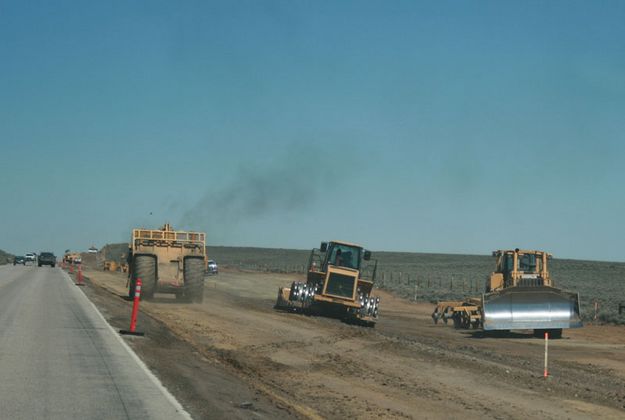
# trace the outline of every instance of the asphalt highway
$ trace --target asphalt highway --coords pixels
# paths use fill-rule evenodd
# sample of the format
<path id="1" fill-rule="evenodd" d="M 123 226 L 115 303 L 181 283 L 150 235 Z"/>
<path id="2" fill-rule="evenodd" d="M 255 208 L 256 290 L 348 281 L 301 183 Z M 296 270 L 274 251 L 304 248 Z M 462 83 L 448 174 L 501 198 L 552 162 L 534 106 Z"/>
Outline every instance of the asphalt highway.
<path id="1" fill-rule="evenodd" d="M 83 293 L 64 272 L 56 267 L 19 266 L 0 266 L 0 418 L 12 419 L 182 419 L 190 417 L 107 323 Z"/>

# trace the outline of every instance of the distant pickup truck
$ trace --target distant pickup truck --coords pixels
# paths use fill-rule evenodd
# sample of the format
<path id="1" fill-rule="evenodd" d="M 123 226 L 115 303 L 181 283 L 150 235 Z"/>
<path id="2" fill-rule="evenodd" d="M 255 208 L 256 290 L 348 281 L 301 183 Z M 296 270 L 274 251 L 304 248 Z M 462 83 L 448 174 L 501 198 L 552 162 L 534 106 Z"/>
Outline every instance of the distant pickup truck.
<path id="1" fill-rule="evenodd" d="M 43 265 L 48 265 L 52 267 L 55 267 L 56 263 L 56 258 L 53 253 L 49 252 L 42 252 L 39 254 L 38 261 L 38 266 L 40 267 Z"/>
<path id="2" fill-rule="evenodd" d="M 217 263 L 213 260 L 208 260 L 207 264 L 207 268 L 206 270 L 207 274 L 212 275 L 217 275 L 218 273 L 218 267 Z"/>

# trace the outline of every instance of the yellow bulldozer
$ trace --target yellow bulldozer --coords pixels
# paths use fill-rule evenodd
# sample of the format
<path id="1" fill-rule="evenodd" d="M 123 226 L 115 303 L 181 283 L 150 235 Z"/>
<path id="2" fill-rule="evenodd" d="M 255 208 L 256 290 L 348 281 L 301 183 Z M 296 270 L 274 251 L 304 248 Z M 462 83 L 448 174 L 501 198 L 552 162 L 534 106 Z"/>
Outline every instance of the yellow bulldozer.
<path id="1" fill-rule="evenodd" d="M 165 224 L 161 229 L 133 229 L 127 259 L 129 268 L 127 285 L 129 297 L 134 297 L 137 278 L 142 280 L 141 298 L 150 299 L 157 293 L 174 293 L 177 299 L 189 302 L 202 302 L 204 291 L 204 276 L 206 260 L 205 233 L 197 232 L 175 231 L 169 224 Z"/>
<path id="2" fill-rule="evenodd" d="M 456 328 L 482 328 L 486 331 L 517 330 L 534 330 L 535 335 L 541 335 L 545 332 L 549 332 L 551 337 L 556 338 L 561 337 L 563 328 L 576 328 L 582 326 L 578 294 L 565 291 L 555 288 L 548 270 L 548 264 L 552 254 L 542 251 L 513 249 L 493 251 L 493 255 L 496 259 L 496 270 L 487 278 L 484 294 L 480 297 L 470 298 L 460 301 L 440 301 L 431 315 L 435 323 L 442 319 L 446 324 L 448 319 L 452 319 Z"/>
<path id="3" fill-rule="evenodd" d="M 340 241 L 321 242 L 320 248 L 312 249 L 309 259 L 306 282 L 293 282 L 290 287 L 283 287 L 279 288 L 277 300 L 275 305 L 275 309 L 298 311 L 309 313 L 334 316 L 350 321 L 355 321 L 373 327 L 378 317 L 380 298 L 371 295 L 377 268 L 377 261 L 371 262 L 371 252 L 358 245 Z"/>

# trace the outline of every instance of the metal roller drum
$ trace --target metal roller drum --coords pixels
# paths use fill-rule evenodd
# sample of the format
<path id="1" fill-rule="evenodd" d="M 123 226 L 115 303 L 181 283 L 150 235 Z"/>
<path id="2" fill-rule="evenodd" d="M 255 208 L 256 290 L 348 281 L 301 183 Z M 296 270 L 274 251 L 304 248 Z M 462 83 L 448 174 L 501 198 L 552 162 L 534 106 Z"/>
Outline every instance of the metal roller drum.
<path id="1" fill-rule="evenodd" d="M 544 286 L 540 287 L 512 287 L 498 292 L 483 295 L 483 330 L 543 329 L 577 328 L 582 326 L 579 307 L 579 294 L 565 292 L 552 287 Z"/>

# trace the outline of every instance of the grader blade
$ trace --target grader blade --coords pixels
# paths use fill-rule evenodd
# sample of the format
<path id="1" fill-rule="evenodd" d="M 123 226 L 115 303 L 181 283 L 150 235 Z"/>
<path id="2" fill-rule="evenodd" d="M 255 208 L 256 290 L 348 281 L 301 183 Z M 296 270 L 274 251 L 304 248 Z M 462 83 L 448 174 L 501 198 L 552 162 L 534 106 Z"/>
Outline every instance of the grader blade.
<path id="1" fill-rule="evenodd" d="M 579 307 L 579 296 L 574 293 L 565 292 L 552 287 L 544 286 L 540 287 L 512 287 L 483 296 L 483 330 L 541 329 L 551 329 L 574 328 L 582 326 Z"/>

